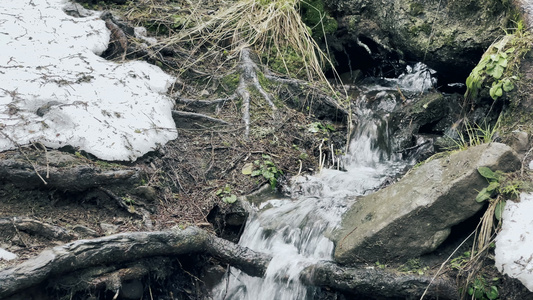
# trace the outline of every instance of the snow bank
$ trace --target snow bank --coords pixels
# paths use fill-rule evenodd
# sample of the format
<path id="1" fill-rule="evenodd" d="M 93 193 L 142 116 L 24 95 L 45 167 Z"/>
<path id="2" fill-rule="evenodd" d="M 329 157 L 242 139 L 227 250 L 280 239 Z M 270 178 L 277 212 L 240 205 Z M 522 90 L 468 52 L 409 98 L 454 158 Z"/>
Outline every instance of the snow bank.
<path id="1" fill-rule="evenodd" d="M 496 239 L 495 262 L 496 266 L 501 273 L 507 274 L 511 277 L 519 279 L 530 291 L 533 291 L 533 194 L 528 194 L 522 193 L 520 203 L 516 203 L 511 201 L 507 201 L 502 217 L 503 221 L 502 228 Z"/>
<path id="2" fill-rule="evenodd" d="M 9 252 L 2 248 L 0 248 L 0 260 L 4 260 L 8 261 L 16 258 L 17 256 L 16 254 Z"/>
<path id="3" fill-rule="evenodd" d="M 66 15 L 61 8 L 68 2 L 64 0 L 1 0 L 0 8 L 0 151 L 17 148 L 17 144 L 27 144 L 33 141 L 41 143 L 48 147 L 57 148 L 69 145 L 88 152 L 104 160 L 134 160 L 177 136 L 174 122 L 171 115 L 172 101 L 164 95 L 174 79 L 156 67 L 140 61 L 118 63 L 107 61 L 98 56 L 107 48 L 110 32 L 97 14 L 84 18 L 77 18 Z"/>

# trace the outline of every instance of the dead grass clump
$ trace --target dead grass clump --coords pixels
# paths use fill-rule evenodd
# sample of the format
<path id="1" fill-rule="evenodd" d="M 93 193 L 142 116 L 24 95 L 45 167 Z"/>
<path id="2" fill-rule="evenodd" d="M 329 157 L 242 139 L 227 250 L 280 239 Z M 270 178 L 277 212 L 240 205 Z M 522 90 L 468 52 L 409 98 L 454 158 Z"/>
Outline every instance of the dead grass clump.
<path id="1" fill-rule="evenodd" d="M 193 53 L 198 53 L 200 49 L 205 50 L 201 56 L 184 68 L 190 68 L 200 61 L 222 54 L 226 55 L 227 60 L 238 57 L 243 49 L 250 48 L 260 53 L 277 53 L 276 57 L 271 57 L 267 60 L 280 60 L 290 75 L 289 64 L 283 54 L 292 51 L 300 58 L 308 80 L 313 81 L 317 80 L 326 82 L 322 69 L 327 64 L 331 64 L 328 57 L 313 39 L 311 35 L 311 31 L 303 21 L 298 12 L 301 0 L 242 0 L 224 3 L 218 12 L 212 16 L 208 16 L 204 21 L 195 20 L 187 23 L 194 25 L 181 31 L 162 42 L 166 45 L 170 45 L 187 42 L 193 45 Z M 190 18 L 195 18 L 193 13 Z"/>

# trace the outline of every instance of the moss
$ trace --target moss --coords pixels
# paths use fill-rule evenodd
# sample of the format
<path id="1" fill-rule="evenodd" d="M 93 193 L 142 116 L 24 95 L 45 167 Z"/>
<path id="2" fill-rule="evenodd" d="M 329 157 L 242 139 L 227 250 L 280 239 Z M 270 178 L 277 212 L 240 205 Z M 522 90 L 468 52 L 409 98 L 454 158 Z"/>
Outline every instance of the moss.
<path id="1" fill-rule="evenodd" d="M 444 99 L 444 96 L 440 93 L 429 93 L 413 104 L 413 105 L 410 109 L 410 113 L 416 115 L 416 114 L 425 113 L 428 108 L 433 110 L 435 103 L 438 107 L 440 103 L 440 101 Z"/>
<path id="2" fill-rule="evenodd" d="M 294 49 L 290 47 L 286 47 L 281 49 L 275 48 L 271 48 L 269 52 L 264 52 L 262 56 L 262 61 L 270 67 L 273 71 L 293 77 L 300 78 L 307 76 L 305 65 L 303 60 Z"/>
<path id="3" fill-rule="evenodd" d="M 425 8 L 423 4 L 415 2 L 411 2 L 409 6 L 409 14 L 412 16 L 417 16 L 423 14 L 425 10 Z"/>
<path id="4" fill-rule="evenodd" d="M 237 73 L 232 73 L 221 78 L 220 81 L 221 86 L 225 91 L 229 93 L 233 93 L 237 88 L 239 83 L 240 77 L 241 76 Z"/>
<path id="5" fill-rule="evenodd" d="M 420 33 L 424 33 L 424 34 L 429 36 L 431 34 L 432 28 L 431 24 L 430 24 L 426 22 L 422 22 L 418 21 L 420 22 L 416 22 L 416 24 L 410 27 L 409 30 L 410 35 L 418 36 Z"/>
<path id="6" fill-rule="evenodd" d="M 302 19 L 306 25 L 310 27 L 312 35 L 315 40 L 319 40 L 323 38 L 325 34 L 330 34 L 334 33 L 338 29 L 338 25 L 337 21 L 326 12 L 324 2 L 321 0 L 312 0 L 308 2 L 303 0 L 301 3 L 300 12 Z"/>

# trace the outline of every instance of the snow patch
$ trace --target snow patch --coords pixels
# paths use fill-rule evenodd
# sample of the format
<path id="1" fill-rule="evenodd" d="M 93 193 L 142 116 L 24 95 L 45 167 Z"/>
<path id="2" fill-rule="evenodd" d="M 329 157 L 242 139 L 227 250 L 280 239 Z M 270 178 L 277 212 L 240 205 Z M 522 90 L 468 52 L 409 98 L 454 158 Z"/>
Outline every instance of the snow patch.
<path id="1" fill-rule="evenodd" d="M 0 248 L 0 260 L 5 260 L 7 261 L 15 259 L 18 256 L 15 254 L 10 252 L 5 250 L 6 249 Z"/>
<path id="2" fill-rule="evenodd" d="M 70 17 L 61 10 L 68 1 L 62 0 L 5 0 L 0 2 L 0 76 L 0 152 L 38 141 L 48 147 L 57 148 L 69 145 L 88 152 L 103 160 L 133 160 L 177 137 L 177 133 L 171 113 L 173 103 L 165 94 L 175 79 L 155 66 L 139 61 L 120 63 L 108 61 L 98 56 L 106 50 L 111 34 L 96 12 L 85 18 Z"/>
<path id="3" fill-rule="evenodd" d="M 501 273 L 506 274 L 521 281 L 529 290 L 533 292 L 533 200 L 533 194 L 527 194 L 523 193 L 521 196 L 521 201 L 517 203 L 511 201 L 507 201 L 502 217 L 503 221 L 502 228 L 496 239 L 495 262 L 496 266 Z"/>

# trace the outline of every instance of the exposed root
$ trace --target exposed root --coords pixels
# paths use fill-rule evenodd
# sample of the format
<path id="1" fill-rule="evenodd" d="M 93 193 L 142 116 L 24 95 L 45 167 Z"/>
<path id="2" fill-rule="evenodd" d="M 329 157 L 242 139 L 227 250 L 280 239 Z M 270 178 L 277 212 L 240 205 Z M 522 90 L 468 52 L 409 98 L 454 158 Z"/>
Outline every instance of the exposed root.
<path id="1" fill-rule="evenodd" d="M 176 124 L 176 128 L 188 128 L 201 127 L 224 126 L 228 126 L 232 124 L 220 119 L 197 113 L 172 110 L 172 116 Z"/>
<path id="2" fill-rule="evenodd" d="M 49 239 L 65 241 L 69 241 L 77 237 L 77 235 L 62 227 L 49 224 L 38 221 L 34 219 L 23 217 L 12 217 L 8 218 L 0 218 L 0 230 L 4 231 L 10 231 L 14 229 L 16 231 L 22 231 L 34 235 L 39 235 Z"/>
<path id="3" fill-rule="evenodd" d="M 109 169 L 101 168 L 97 166 L 70 154 L 54 150 L 52 151 L 47 151 L 44 159 L 39 157 L 30 159 L 23 151 L 24 159 L 19 158 L 15 155 L 8 157 L 0 161 L 0 181 L 9 182 L 26 189 L 44 186 L 51 189 L 57 189 L 63 191 L 83 191 L 94 187 L 125 184 L 131 183 L 139 177 L 140 170 L 134 168 L 114 169 Z M 44 183 L 42 176 L 38 174 L 48 174 L 47 179 Z M 54 164 L 49 160 L 54 156 Z"/>
<path id="4" fill-rule="evenodd" d="M 109 197 L 115 201 L 119 206 L 123 208 L 130 213 L 138 216 L 143 219 L 145 225 L 148 230 L 153 230 L 153 225 L 150 217 L 150 213 L 145 209 L 141 207 L 134 207 L 132 203 L 127 203 L 127 200 L 114 194 L 113 192 L 104 188 L 100 187 L 97 189 L 105 193 Z M 129 200 L 132 201 L 134 200 Z"/>
<path id="5" fill-rule="evenodd" d="M 172 256 L 196 253 L 208 253 L 224 262 L 234 266 L 253 276 L 262 276 L 270 260 L 270 256 L 253 251 L 219 238 L 203 230 L 194 227 L 190 227 L 184 230 L 177 230 L 154 232 L 134 232 L 124 233 L 88 240 L 80 240 L 46 250 L 36 257 L 11 268 L 0 271 L 0 299 L 9 296 L 39 284 L 49 278 L 55 281 L 59 277 L 73 272 L 104 265 L 110 265 L 157 256 Z"/>
<path id="6" fill-rule="evenodd" d="M 270 106 L 274 112 L 276 108 L 269 95 L 261 86 L 258 79 L 256 69 L 257 71 L 257 66 L 250 57 L 250 49 L 244 48 L 241 52 L 241 62 L 240 66 L 241 72 L 240 80 L 236 92 L 241 98 L 243 102 L 242 109 L 243 115 L 243 119 L 245 126 L 245 137 L 248 138 L 250 129 L 250 88 L 255 88 Z"/>

